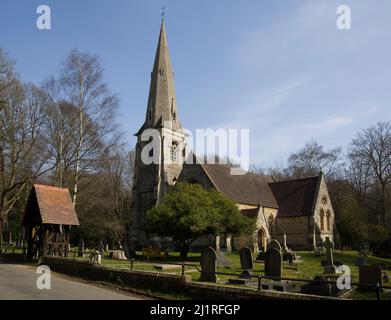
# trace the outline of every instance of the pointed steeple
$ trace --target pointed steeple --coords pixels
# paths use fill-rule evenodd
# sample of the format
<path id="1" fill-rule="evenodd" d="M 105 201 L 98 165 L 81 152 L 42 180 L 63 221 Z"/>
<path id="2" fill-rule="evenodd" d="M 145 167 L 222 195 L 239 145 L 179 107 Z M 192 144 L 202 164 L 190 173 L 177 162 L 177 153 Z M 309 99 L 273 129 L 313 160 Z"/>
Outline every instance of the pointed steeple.
<path id="1" fill-rule="evenodd" d="M 151 79 L 146 118 L 144 128 L 153 127 L 161 125 L 166 121 L 172 122 L 172 129 L 177 130 L 181 128 L 178 115 L 174 83 L 174 77 L 169 52 L 164 22 L 164 17 L 161 23 L 161 28 L 156 53 Z"/>

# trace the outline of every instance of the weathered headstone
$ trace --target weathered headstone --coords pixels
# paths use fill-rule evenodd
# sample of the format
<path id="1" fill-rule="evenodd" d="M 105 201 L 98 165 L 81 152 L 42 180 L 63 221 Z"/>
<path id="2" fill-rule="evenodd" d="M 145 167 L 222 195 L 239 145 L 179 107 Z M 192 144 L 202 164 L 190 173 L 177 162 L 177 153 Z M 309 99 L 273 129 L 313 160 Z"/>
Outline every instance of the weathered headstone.
<path id="1" fill-rule="evenodd" d="M 101 253 L 98 251 L 96 251 L 94 257 L 94 263 L 96 263 L 100 265 L 101 265 L 101 261 L 102 257 Z"/>
<path id="2" fill-rule="evenodd" d="M 217 269 L 217 257 L 216 252 L 213 248 L 209 247 L 208 247 L 202 252 L 201 257 L 201 281 L 203 281 L 216 282 L 217 278 L 215 273 Z"/>
<path id="3" fill-rule="evenodd" d="M 374 285 L 372 286 L 378 285 L 376 284 L 382 285 L 383 280 L 382 275 L 382 269 L 378 266 L 362 265 L 360 266 L 359 267 L 359 284 L 362 285 Z M 367 290 L 374 290 L 374 288 L 366 287 L 360 287 L 359 289 L 364 291 Z"/>
<path id="4" fill-rule="evenodd" d="M 248 270 L 254 269 L 253 268 L 253 264 L 251 252 L 251 249 L 247 247 L 242 247 L 239 251 L 241 267 L 241 269 Z"/>
<path id="5" fill-rule="evenodd" d="M 273 248 L 281 252 L 282 250 L 281 244 L 275 239 L 273 239 L 267 246 L 267 248 L 268 250 Z"/>
<path id="6" fill-rule="evenodd" d="M 269 248 L 266 252 L 265 259 L 265 276 L 270 277 L 282 278 L 282 256 L 281 251 L 273 247 Z"/>
<path id="7" fill-rule="evenodd" d="M 363 250 L 359 252 L 359 257 L 356 259 L 355 264 L 357 266 L 366 265 L 367 263 L 367 252 Z"/>
<path id="8" fill-rule="evenodd" d="M 286 233 L 284 233 L 283 238 L 283 249 L 284 251 L 288 251 L 287 242 L 287 238 Z"/>
<path id="9" fill-rule="evenodd" d="M 332 241 L 330 241 L 329 237 L 326 237 L 326 239 L 323 244 L 323 248 L 324 246 L 326 249 L 326 264 L 324 267 L 324 273 L 329 274 L 335 274 L 336 272 L 336 267 L 334 263 L 333 251 L 334 245 Z"/>
<path id="10" fill-rule="evenodd" d="M 253 268 L 253 262 L 251 253 L 251 249 L 247 247 L 242 247 L 239 251 L 241 267 L 242 270 L 243 268 L 243 271 L 241 275 L 243 277 L 247 277 L 251 275 L 251 272 Z"/>
<path id="11" fill-rule="evenodd" d="M 84 255 L 84 242 L 82 238 L 79 243 L 78 251 L 78 255 L 79 257 L 83 257 Z"/>
<path id="12" fill-rule="evenodd" d="M 104 246 L 102 241 L 99 241 L 98 248 L 97 252 L 98 250 L 102 256 L 104 251 Z"/>
<path id="13" fill-rule="evenodd" d="M 217 253 L 216 251 L 217 257 L 217 265 L 220 266 L 225 267 L 229 267 L 231 264 L 229 259 L 225 256 L 224 252 L 220 251 L 218 251 Z"/>
<path id="14" fill-rule="evenodd" d="M 232 252 L 232 250 L 231 237 L 227 237 L 226 240 L 227 252 Z"/>
<path id="15" fill-rule="evenodd" d="M 283 261 L 288 261 L 289 265 L 292 265 L 293 263 L 294 258 L 294 254 L 292 252 L 288 251 L 284 251 L 283 254 Z"/>

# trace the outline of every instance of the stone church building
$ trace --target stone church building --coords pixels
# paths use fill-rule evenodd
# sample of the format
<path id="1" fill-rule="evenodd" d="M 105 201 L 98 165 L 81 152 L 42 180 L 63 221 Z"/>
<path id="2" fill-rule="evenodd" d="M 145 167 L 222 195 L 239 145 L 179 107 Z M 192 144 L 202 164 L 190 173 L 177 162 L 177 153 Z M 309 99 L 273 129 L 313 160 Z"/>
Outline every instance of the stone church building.
<path id="1" fill-rule="evenodd" d="M 180 121 L 174 86 L 174 76 L 169 53 L 165 28 L 163 18 L 151 77 L 148 101 L 144 123 L 136 134 L 137 139 L 132 207 L 132 222 L 129 232 L 130 247 L 134 249 L 142 247 L 150 243 L 151 237 L 146 235 L 142 228 L 146 212 L 161 201 L 169 186 L 181 181 L 200 184 L 205 188 L 215 188 L 237 204 L 242 214 L 257 219 L 257 232 L 252 236 L 232 239 L 228 236 L 215 238 L 207 237 L 198 240 L 193 246 L 211 245 L 230 250 L 232 246 L 237 247 L 244 245 L 250 246 L 256 252 L 266 248 L 267 243 L 273 238 L 284 244 L 284 237 L 288 247 L 295 250 L 311 250 L 322 243 L 326 236 L 333 240 L 334 224 L 334 214 L 323 173 L 302 179 L 278 181 L 272 177 L 247 173 L 243 175 L 231 175 L 229 165 L 195 163 L 190 165 L 184 161 L 189 152 L 186 148 L 186 136 Z M 142 160 L 145 147 L 151 141 L 151 137 L 144 136 L 149 129 L 154 129 L 160 136 L 159 148 L 147 151 L 156 159 L 156 163 L 147 164 Z"/>

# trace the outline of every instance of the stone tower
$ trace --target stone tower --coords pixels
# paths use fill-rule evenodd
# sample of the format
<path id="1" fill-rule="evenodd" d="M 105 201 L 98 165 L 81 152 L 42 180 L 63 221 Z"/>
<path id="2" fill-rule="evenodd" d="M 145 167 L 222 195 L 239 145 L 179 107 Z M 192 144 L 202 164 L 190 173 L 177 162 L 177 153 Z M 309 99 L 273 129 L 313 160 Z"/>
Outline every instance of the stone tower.
<path id="1" fill-rule="evenodd" d="M 164 22 L 162 18 L 159 38 L 151 79 L 145 120 L 141 128 L 135 135 L 137 137 L 134 180 L 130 232 L 130 247 L 135 248 L 145 245 L 151 235 L 147 235 L 143 230 L 144 221 L 146 212 L 160 202 L 169 186 L 174 184 L 182 169 L 185 155 L 185 134 L 180 123 L 174 85 L 174 76 L 170 59 Z M 154 158 L 154 163 L 146 163 L 143 159 L 143 154 Z M 150 131 L 154 133 L 154 143 L 151 143 Z"/>

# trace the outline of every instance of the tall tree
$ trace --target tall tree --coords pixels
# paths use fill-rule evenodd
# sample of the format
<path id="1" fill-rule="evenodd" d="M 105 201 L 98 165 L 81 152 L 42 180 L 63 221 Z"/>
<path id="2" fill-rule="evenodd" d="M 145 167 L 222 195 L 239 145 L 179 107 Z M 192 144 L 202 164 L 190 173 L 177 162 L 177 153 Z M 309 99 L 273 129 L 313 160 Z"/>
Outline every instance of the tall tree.
<path id="1" fill-rule="evenodd" d="M 145 228 L 148 232 L 162 236 L 170 236 L 180 247 L 180 254 L 181 258 L 186 258 L 191 243 L 199 237 L 203 235 L 231 235 L 252 234 L 255 229 L 255 221 L 242 215 L 236 205 L 231 200 L 226 198 L 216 190 L 205 190 L 201 186 L 196 184 L 179 183 L 173 186 L 163 199 L 162 203 L 148 211 L 146 217 Z"/>
<path id="2" fill-rule="evenodd" d="M 7 222 L 7 216 L 28 186 L 33 180 L 51 170 L 51 168 L 47 161 L 51 157 L 45 145 L 47 140 L 44 128 L 45 118 L 44 110 L 47 102 L 46 95 L 39 89 L 33 85 L 23 85 L 19 80 L 15 80 L 2 94 L 4 101 L 2 108 L 0 110 L 0 202 L 1 220 L 2 224 Z"/>
<path id="3" fill-rule="evenodd" d="M 342 148 L 338 147 L 330 150 L 325 150 L 323 146 L 319 145 L 316 141 L 312 141 L 306 143 L 305 147 L 297 152 L 291 155 L 288 160 L 288 166 L 287 170 L 289 175 L 295 177 L 299 178 L 311 175 L 315 175 L 322 171 L 328 177 L 334 175 L 340 165 L 341 155 Z"/>
<path id="4" fill-rule="evenodd" d="M 386 221 L 387 204 L 390 198 L 391 170 L 391 122 L 378 122 L 380 123 L 359 132 L 350 145 L 349 150 L 349 158 L 351 159 L 352 167 L 351 171 L 353 180 L 357 188 L 368 197 L 376 198 L 378 203 L 378 223 L 385 225 Z"/>
<path id="5" fill-rule="evenodd" d="M 80 189 L 79 185 L 80 179 L 84 174 L 90 175 L 99 173 L 98 165 L 99 161 L 117 142 L 119 135 L 115 121 L 116 111 L 118 104 L 117 95 L 111 94 L 104 81 L 102 64 L 97 56 L 76 50 L 72 50 L 62 65 L 60 73 L 57 79 L 52 79 L 47 87 L 51 88 L 52 96 L 58 110 L 52 112 L 52 145 L 56 151 L 56 161 L 58 169 L 58 180 L 63 185 L 64 175 L 64 170 L 71 165 L 73 180 L 72 184 L 73 196 L 73 202 L 75 206 Z M 64 142 L 69 138 L 71 142 Z M 64 148 L 71 148 L 69 151 Z"/>

